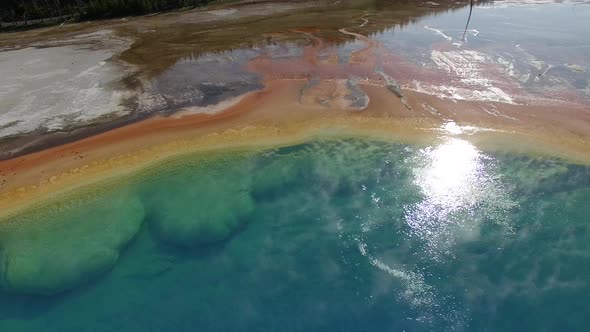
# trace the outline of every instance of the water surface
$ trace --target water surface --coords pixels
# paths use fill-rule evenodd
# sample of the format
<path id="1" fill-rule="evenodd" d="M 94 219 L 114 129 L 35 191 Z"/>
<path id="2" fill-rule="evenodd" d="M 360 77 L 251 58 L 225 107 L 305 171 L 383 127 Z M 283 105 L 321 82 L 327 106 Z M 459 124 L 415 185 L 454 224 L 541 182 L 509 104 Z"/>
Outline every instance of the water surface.
<path id="1" fill-rule="evenodd" d="M 586 330 L 588 313 L 588 231 L 590 168 L 548 159 L 484 153 L 467 141 L 450 137 L 433 146 L 414 146 L 359 140 L 322 141 L 269 151 L 200 155 L 173 160 L 129 183 L 39 210 L 21 218 L 42 213 L 43 226 L 23 222 L 1 232 L 4 264 L 3 277 L 9 276 L 16 291 L 49 294 L 26 296 L 4 292 L 0 301 L 0 326 L 9 331 L 93 331 L 286 330 L 473 330 Z"/>

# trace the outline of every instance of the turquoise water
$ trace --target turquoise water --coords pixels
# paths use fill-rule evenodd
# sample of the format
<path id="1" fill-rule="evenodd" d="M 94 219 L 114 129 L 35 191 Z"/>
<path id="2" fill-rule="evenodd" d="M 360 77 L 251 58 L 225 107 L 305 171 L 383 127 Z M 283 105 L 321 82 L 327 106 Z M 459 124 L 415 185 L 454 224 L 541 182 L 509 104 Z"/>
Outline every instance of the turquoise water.
<path id="1" fill-rule="evenodd" d="M 241 152 L 184 157 L 166 163 L 129 182 L 88 193 L 15 217 L 0 234 L 0 331 L 452 331 L 588 331 L 590 301 L 590 167 L 572 165 L 561 161 L 516 155 L 483 153 L 467 141 L 450 137 L 432 146 L 414 146 L 358 140 L 322 141 L 264 152 Z"/>

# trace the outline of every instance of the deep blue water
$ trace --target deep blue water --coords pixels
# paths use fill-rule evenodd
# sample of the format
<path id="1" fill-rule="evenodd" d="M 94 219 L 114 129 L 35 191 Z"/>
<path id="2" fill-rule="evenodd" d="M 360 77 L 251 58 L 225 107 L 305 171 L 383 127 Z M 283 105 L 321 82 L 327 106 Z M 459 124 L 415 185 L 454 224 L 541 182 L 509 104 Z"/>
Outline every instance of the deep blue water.
<path id="1" fill-rule="evenodd" d="M 160 166 L 131 181 L 92 192 L 13 218 L 11 227 L 0 230 L 0 283 L 5 290 L 0 295 L 0 331 L 463 331 L 587 331 L 589 325 L 590 301 L 590 167 L 573 165 L 558 160 L 517 155 L 485 153 L 461 139 L 449 139 L 436 145 L 422 147 L 357 140 L 322 141 L 264 152 L 240 152 L 182 157 Z"/>

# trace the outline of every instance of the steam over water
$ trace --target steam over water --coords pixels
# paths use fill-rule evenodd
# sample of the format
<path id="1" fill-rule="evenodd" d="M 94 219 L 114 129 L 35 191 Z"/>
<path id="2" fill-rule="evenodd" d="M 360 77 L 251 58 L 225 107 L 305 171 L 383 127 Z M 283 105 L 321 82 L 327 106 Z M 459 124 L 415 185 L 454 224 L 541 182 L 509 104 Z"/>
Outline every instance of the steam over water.
<path id="1" fill-rule="evenodd" d="M 123 185 L 94 192 L 13 218 L 11 227 L 0 231 L 2 250 L 0 325 L 5 331 L 93 331 L 286 330 L 409 330 L 531 330 L 548 329 L 585 330 L 587 308 L 584 304 L 590 294 L 588 282 L 588 231 L 590 168 L 514 155 L 491 155 L 458 138 L 449 138 L 431 146 L 414 146 L 358 140 L 322 141 L 269 151 L 196 155 L 168 162 Z"/>

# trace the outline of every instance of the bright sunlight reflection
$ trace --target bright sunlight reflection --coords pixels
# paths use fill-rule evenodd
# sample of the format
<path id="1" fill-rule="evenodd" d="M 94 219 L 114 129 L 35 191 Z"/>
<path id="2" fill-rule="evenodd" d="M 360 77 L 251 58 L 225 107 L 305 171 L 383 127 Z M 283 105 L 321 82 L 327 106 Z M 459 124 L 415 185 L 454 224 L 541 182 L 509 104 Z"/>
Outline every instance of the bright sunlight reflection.
<path id="1" fill-rule="evenodd" d="M 432 150 L 425 150 L 428 160 L 428 165 L 419 171 L 416 179 L 418 184 L 429 201 L 447 209 L 451 209 L 470 204 L 471 200 L 476 198 L 477 184 L 481 171 L 480 152 L 470 143 L 462 139 L 451 138 L 447 142 Z"/>
<path id="2" fill-rule="evenodd" d="M 480 218 L 476 217 L 478 204 L 486 200 L 490 190 L 489 177 L 486 173 L 483 163 L 485 156 L 473 145 L 465 140 L 454 137 L 447 137 L 441 145 L 420 150 L 419 165 L 415 170 L 415 183 L 421 190 L 423 197 L 421 201 L 406 207 L 405 218 L 413 234 L 423 239 L 433 257 L 437 257 L 441 254 L 448 254 L 455 243 L 475 238 L 479 231 Z"/>

